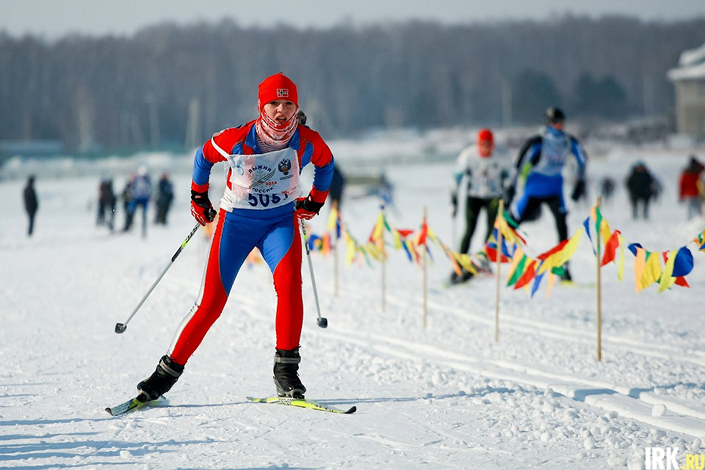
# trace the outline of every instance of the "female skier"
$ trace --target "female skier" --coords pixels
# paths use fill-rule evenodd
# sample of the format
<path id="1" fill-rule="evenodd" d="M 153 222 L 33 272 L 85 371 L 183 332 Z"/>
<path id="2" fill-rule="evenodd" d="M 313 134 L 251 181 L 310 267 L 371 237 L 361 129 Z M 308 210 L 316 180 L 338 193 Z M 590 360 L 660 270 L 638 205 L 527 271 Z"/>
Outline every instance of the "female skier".
<path id="1" fill-rule="evenodd" d="M 276 347 L 273 372 L 277 395 L 302 399 L 306 390 L 298 375 L 300 338 L 303 318 L 302 281 L 301 269 L 302 249 L 299 231 L 300 219 L 310 219 L 318 214 L 326 199 L 333 172 L 334 161 L 330 150 L 318 133 L 300 124 L 297 117 L 298 97 L 296 85 L 281 72 L 266 78 L 259 86 L 258 99 L 259 118 L 243 125 L 218 132 L 196 152 L 191 189 L 191 213 L 201 225 L 214 220 L 216 214 L 208 197 L 210 171 L 214 163 L 225 162 L 228 168 L 226 186 L 220 201 L 217 226 L 211 245 L 200 296 L 193 307 L 180 324 L 168 352 L 160 360 L 153 375 L 138 384 L 140 401 L 151 401 L 170 390 L 182 373 L 185 365 L 223 310 L 240 267 L 252 249 L 257 247 L 271 270 L 277 298 L 276 317 Z M 299 178 L 301 169 L 310 162 L 315 166 L 313 186 L 306 197 L 300 197 Z"/>

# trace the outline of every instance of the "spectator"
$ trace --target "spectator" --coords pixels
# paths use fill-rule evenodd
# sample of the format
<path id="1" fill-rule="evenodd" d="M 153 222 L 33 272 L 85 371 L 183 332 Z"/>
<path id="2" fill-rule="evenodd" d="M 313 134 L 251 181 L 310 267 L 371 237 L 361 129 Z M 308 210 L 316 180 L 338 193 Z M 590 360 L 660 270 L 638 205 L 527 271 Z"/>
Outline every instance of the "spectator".
<path id="1" fill-rule="evenodd" d="M 106 225 L 106 219 L 107 221 L 107 225 L 112 232 L 114 228 L 114 218 L 116 207 L 116 197 L 113 190 L 112 184 L 112 180 L 108 179 L 104 179 L 100 183 L 99 189 L 97 223 L 99 225 Z"/>
<path id="2" fill-rule="evenodd" d="M 143 164 L 138 170 L 137 175 L 132 183 L 131 190 L 132 197 L 128 211 L 133 217 L 136 212 L 138 207 L 142 207 L 142 237 L 146 237 L 147 231 L 147 213 L 152 189 L 151 180 L 146 168 Z M 129 221 L 132 222 L 132 216 Z"/>
<path id="3" fill-rule="evenodd" d="M 167 225 L 167 216 L 174 197 L 173 185 L 169 178 L 168 173 L 164 172 L 162 175 L 157 187 L 155 223 Z"/>
<path id="4" fill-rule="evenodd" d="M 695 156 L 691 156 L 687 167 L 682 171 L 679 182 L 679 201 L 687 203 L 687 218 L 690 219 L 697 215 L 698 216 L 702 215 L 702 200 L 705 193 L 701 176 L 705 167 Z"/>
<path id="5" fill-rule="evenodd" d="M 602 178 L 600 185 L 600 194 L 603 202 L 608 203 L 611 199 L 614 193 L 615 187 L 615 183 L 614 179 L 608 176 Z"/>
<path id="6" fill-rule="evenodd" d="M 652 197 L 657 193 L 658 185 L 655 179 L 644 163 L 639 160 L 633 167 L 625 182 L 629 195 L 632 211 L 632 218 L 637 220 L 639 204 L 642 206 L 642 212 L 644 220 L 648 219 L 648 215 L 649 203 Z"/>
<path id="7" fill-rule="evenodd" d="M 27 183 L 23 192 L 24 206 L 29 218 L 28 235 L 31 237 L 33 233 L 35 216 L 38 209 L 38 200 L 34 185 L 35 181 L 35 175 L 30 175 L 27 180 Z"/>

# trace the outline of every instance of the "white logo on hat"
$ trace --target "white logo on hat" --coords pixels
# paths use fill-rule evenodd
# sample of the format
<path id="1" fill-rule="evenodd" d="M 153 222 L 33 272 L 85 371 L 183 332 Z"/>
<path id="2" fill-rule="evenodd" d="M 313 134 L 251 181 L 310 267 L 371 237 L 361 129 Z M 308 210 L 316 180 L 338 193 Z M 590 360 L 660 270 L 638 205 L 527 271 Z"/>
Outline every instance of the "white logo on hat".
<path id="1" fill-rule="evenodd" d="M 277 89 L 277 97 L 282 98 L 288 98 L 289 94 L 289 93 L 288 89 Z"/>

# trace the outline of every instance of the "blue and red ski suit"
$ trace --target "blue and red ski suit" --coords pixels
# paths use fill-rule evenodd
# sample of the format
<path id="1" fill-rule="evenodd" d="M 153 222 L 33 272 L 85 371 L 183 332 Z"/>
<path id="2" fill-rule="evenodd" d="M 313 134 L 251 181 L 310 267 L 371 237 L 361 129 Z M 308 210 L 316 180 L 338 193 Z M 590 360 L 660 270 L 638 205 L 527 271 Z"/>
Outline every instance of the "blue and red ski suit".
<path id="1" fill-rule="evenodd" d="M 178 329 L 168 354 L 176 363 L 184 365 L 203 340 L 207 332 L 222 312 L 239 269 L 253 248 L 257 247 L 271 270 L 277 298 L 275 329 L 276 333 L 276 349 L 291 350 L 299 347 L 303 318 L 302 281 L 301 269 L 302 251 L 298 220 L 295 215 L 293 196 L 290 202 L 267 209 L 262 208 L 262 198 L 258 210 L 238 207 L 220 209 L 217 225 L 211 244 L 206 270 L 199 298 Z M 193 188 L 202 191 L 207 190 L 212 165 L 228 160 L 222 151 L 231 155 L 263 155 L 257 143 L 254 120 L 239 127 L 226 129 L 216 134 L 196 152 L 193 173 Z M 315 166 L 313 184 L 310 195 L 314 201 L 321 203 L 325 201 L 333 174 L 334 161 L 331 151 L 318 133 L 300 124 L 288 144 L 298 158 L 298 171 L 311 162 Z M 231 176 L 233 168 L 228 173 L 226 192 L 232 189 Z"/>

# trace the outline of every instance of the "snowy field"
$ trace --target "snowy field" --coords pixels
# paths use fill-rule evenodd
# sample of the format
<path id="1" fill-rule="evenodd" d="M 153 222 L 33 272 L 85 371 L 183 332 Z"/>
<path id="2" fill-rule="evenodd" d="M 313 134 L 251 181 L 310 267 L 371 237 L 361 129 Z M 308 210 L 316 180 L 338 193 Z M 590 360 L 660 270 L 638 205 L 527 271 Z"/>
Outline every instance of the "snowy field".
<path id="1" fill-rule="evenodd" d="M 386 309 L 382 310 L 379 266 L 339 266 L 339 296 L 334 295 L 334 259 L 312 253 L 322 310 L 329 329 L 319 329 L 307 265 L 303 266 L 305 309 L 301 374 L 310 398 L 338 407 L 358 406 L 355 415 L 341 415 L 247 402 L 245 396 L 271 396 L 275 298 L 268 269 L 263 263 L 242 269 L 223 314 L 185 368 L 184 375 L 168 395 L 169 405 L 114 418 L 102 411 L 133 396 L 136 384 L 151 373 L 198 294 L 208 241 L 201 232 L 195 236 L 121 336 L 113 333 L 114 323 L 124 321 L 194 225 L 188 209 L 189 174 L 175 174 L 177 199 L 167 227 L 150 225 L 146 239 L 138 231 L 112 234 L 95 224 L 96 176 L 51 179 L 38 172 L 37 186 L 40 203 L 35 236 L 28 240 L 21 200 L 22 180 L 0 181 L 0 302 L 3 322 L 0 339 L 0 468 L 288 469 L 608 469 L 643 469 L 646 447 L 678 447 L 678 463 L 684 465 L 686 454 L 705 454 L 705 361 L 703 299 L 705 292 L 705 255 L 691 244 L 696 266 L 687 278 L 691 289 L 677 287 L 658 295 L 656 286 L 635 293 L 631 253 L 626 253 L 625 280 L 619 283 L 613 264 L 602 270 L 603 361 L 596 361 L 596 300 L 594 256 L 584 235 L 570 268 L 580 287 L 555 286 L 548 300 L 544 288 L 531 300 L 526 292 L 501 288 L 499 342 L 494 341 L 495 279 L 479 278 L 464 286 L 443 288 L 451 266 L 437 247 L 432 247 L 435 261 L 429 270 L 428 325 L 423 327 L 423 280 L 420 268 L 409 263 L 402 252 L 392 252 L 387 267 Z M 628 242 L 639 242 L 651 251 L 677 250 L 705 228 L 705 219 L 686 221 L 686 207 L 677 204 L 676 181 L 687 154 L 663 155 L 624 150 L 591 160 L 591 197 L 599 176 L 614 174 L 620 186 L 614 200 L 604 206 L 603 214 Z M 429 209 L 429 224 L 448 245 L 461 236 L 448 217 L 448 188 L 452 164 L 399 165 L 386 170 L 395 187 L 395 205 L 387 216 L 398 228 L 419 228 L 424 205 Z M 666 187 L 649 221 L 632 220 L 621 181 L 636 158 L 644 159 Z M 365 241 L 378 215 L 376 199 L 346 199 L 341 212 L 352 234 Z M 523 226 L 535 255 L 557 244 L 552 217 L 545 211 L 542 220 Z M 570 205 L 569 232 L 574 233 L 589 212 L 590 204 Z M 328 210 L 312 224 L 312 230 L 323 231 Z M 472 244 L 477 249 L 484 229 L 481 223 Z M 115 190 L 121 190 L 125 177 L 116 177 Z M 222 172 L 214 169 L 213 182 L 219 182 Z M 122 227 L 123 211 L 118 208 L 118 225 Z"/>

